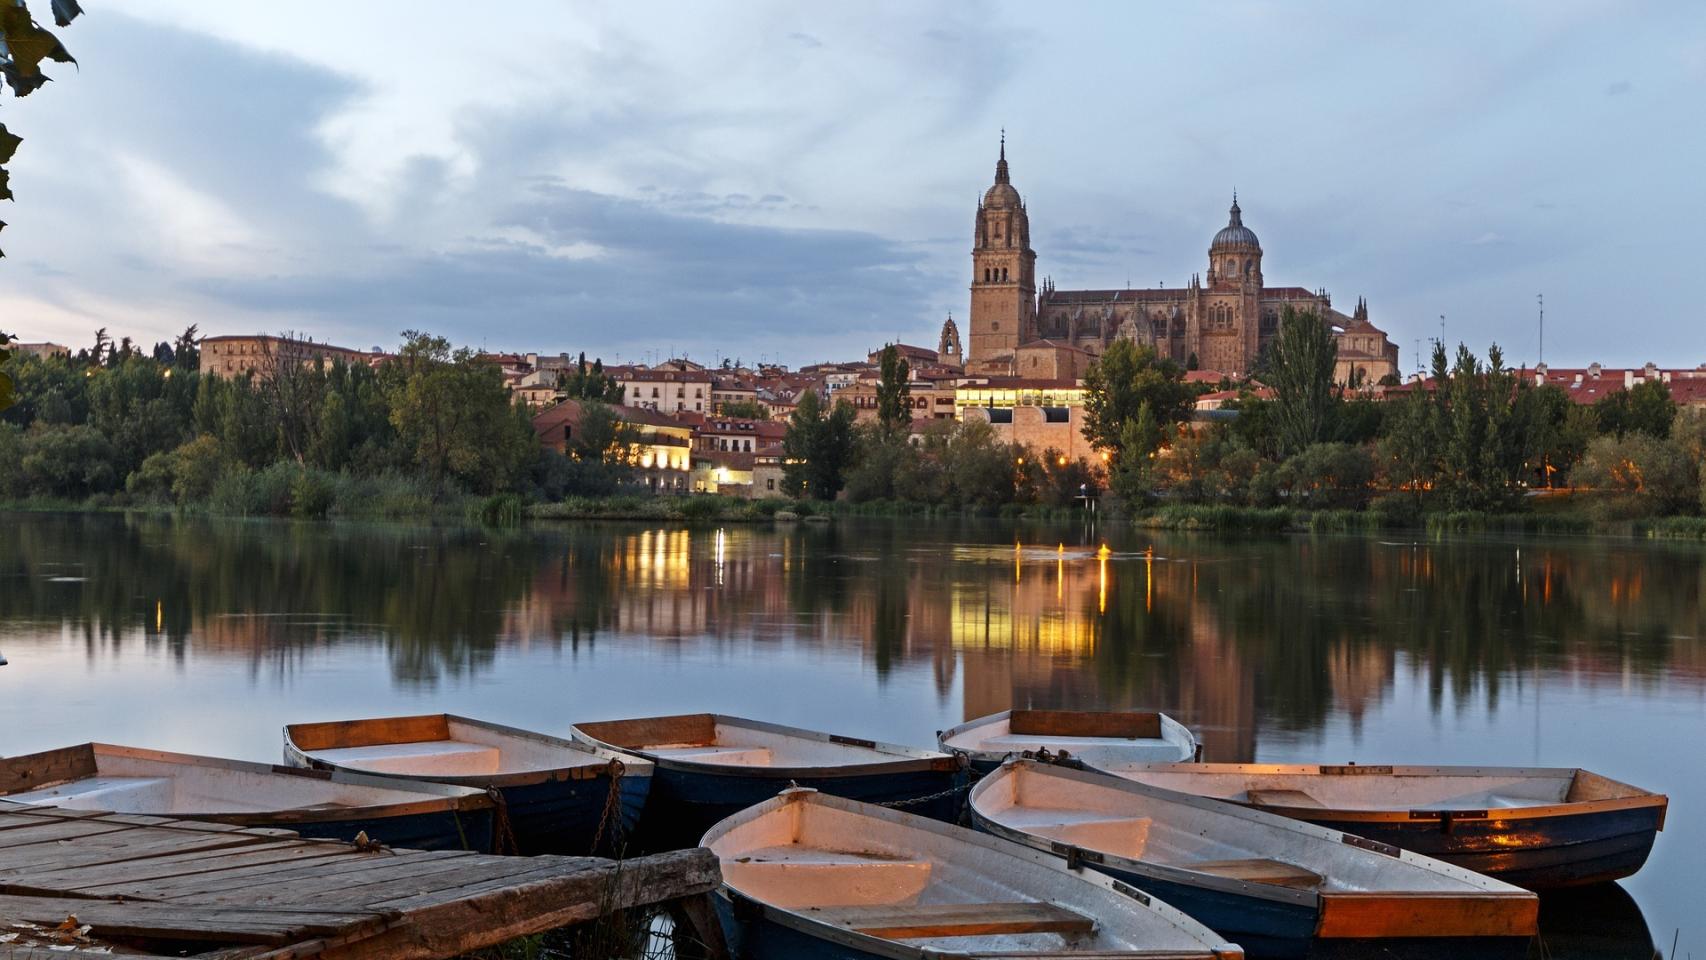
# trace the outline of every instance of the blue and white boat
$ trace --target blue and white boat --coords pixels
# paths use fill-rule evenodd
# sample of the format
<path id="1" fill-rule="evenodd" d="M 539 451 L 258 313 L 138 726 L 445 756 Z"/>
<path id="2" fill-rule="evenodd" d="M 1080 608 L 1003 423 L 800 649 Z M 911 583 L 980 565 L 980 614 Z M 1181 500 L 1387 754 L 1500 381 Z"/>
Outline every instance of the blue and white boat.
<path id="1" fill-rule="evenodd" d="M 1190 761 L 1200 758 L 1200 744 L 1188 728 L 1165 714 L 1151 711 L 1081 711 L 1013 709 L 975 719 L 937 734 L 939 749 L 968 756 L 973 770 L 982 774 L 994 770 L 1007 758 L 1046 751 L 1055 755 L 1081 756 L 1090 752 L 1105 762 L 1136 763 Z"/>
<path id="2" fill-rule="evenodd" d="M 1603 883 L 1634 874 L 1646 860 L 1663 825 L 1668 805 L 1667 797 L 1580 769 L 1447 766 L 1099 763 L 1086 756 L 1086 764 L 1124 778 L 1170 790 L 1238 803 L 1349 833 L 1434 858 L 1533 890 Z"/>
<path id="3" fill-rule="evenodd" d="M 798 788 L 738 813 L 713 827 L 701 842 L 718 856 L 724 883 L 714 899 L 734 956 L 762 960 L 925 960 L 929 958 L 1166 958 L 1180 960 L 1241 957 L 1239 947 L 1172 907 L 1126 884 L 1092 872 L 1075 872 L 1055 856 L 942 822 Z"/>
<path id="4" fill-rule="evenodd" d="M 1333 956 L 1525 956 L 1537 928 L 1539 899 L 1529 891 L 1432 859 L 1345 834 L 1241 806 L 1170 791 L 1093 772 L 1023 760 L 1010 762 L 980 781 L 969 797 L 974 827 L 1065 859 L 1144 889 L 1241 945 L 1250 956 L 1301 958 Z"/>
<path id="5" fill-rule="evenodd" d="M 367 774 L 412 783 L 435 782 L 488 790 L 498 802 L 496 823 L 501 852 L 577 855 L 620 852 L 647 799 L 653 774 L 652 764 L 572 741 L 458 716 L 439 714 L 289 725 L 285 730 L 285 761 L 297 766 Z"/>
<path id="6" fill-rule="evenodd" d="M 573 734 L 586 743 L 656 764 L 652 798 L 642 830 L 656 847 L 692 846 L 703 832 L 718 821 L 794 785 L 862 801 L 903 805 L 912 812 L 949 820 L 957 817 L 964 795 L 953 789 L 965 781 L 960 762 L 946 754 L 715 714 L 689 715 L 575 724 Z"/>
<path id="7" fill-rule="evenodd" d="M 431 783 L 403 783 L 382 778 L 286 768 L 257 763 L 95 743 L 0 759 L 0 807 L 6 802 L 79 810 L 188 819 L 252 827 L 287 829 L 306 837 L 351 841 L 365 833 L 368 840 L 396 848 L 489 851 L 493 844 L 494 801 L 482 790 Z"/>

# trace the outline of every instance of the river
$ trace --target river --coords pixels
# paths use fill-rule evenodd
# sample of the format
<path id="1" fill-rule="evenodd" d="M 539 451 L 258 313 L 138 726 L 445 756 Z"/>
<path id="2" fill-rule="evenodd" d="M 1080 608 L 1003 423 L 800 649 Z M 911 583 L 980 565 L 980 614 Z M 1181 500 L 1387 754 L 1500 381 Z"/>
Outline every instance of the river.
<path id="1" fill-rule="evenodd" d="M 1296 536 L 1251 539 L 1061 525 L 876 520 L 769 526 L 590 524 L 498 531 L 479 528 L 185 519 L 153 516 L 6 514 L 0 522 L 0 713 L 0 755 L 95 740 L 277 762 L 285 722 L 444 710 L 557 733 L 576 720 L 712 710 L 926 747 L 942 727 L 1010 706 L 1163 709 L 1200 732 L 1207 760 L 1579 766 L 1671 795 L 1670 819 L 1647 866 L 1618 889 L 1547 901 L 1548 944 L 1554 956 L 1637 957 L 1706 950 L 1706 547 L 1618 540 Z"/>

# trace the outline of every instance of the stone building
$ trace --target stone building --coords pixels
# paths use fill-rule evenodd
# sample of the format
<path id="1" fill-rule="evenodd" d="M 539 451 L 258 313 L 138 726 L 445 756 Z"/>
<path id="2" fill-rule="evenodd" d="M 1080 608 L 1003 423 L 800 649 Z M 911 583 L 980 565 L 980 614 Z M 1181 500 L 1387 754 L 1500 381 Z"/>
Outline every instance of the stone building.
<path id="1" fill-rule="evenodd" d="M 1364 301 L 1349 316 L 1334 309 L 1326 290 L 1265 284 L 1263 250 L 1255 233 L 1244 222 L 1235 196 L 1227 225 L 1214 235 L 1208 250 L 1208 270 L 1179 288 L 1062 290 L 1046 277 L 1038 288 L 1027 207 L 1011 181 L 1003 142 L 994 180 L 978 205 L 974 239 L 967 372 L 996 376 L 1066 376 L 1072 361 L 1058 350 L 1072 347 L 1093 358 L 1118 338 L 1146 344 L 1183 365 L 1195 356 L 1197 364 L 1242 377 L 1254 368 L 1259 351 L 1276 336 L 1282 312 L 1288 307 L 1314 312 L 1332 327 L 1340 344 L 1340 382 L 1373 381 L 1398 372 L 1398 349 L 1369 319 Z M 1036 360 L 1036 370 L 1026 368 L 1025 360 Z M 1054 369 L 1044 372 L 1045 358 Z"/>
<path id="2" fill-rule="evenodd" d="M 303 339 L 265 335 L 248 336 L 212 336 L 201 339 L 199 355 L 199 369 L 202 374 L 223 377 L 234 377 L 250 374 L 263 378 L 269 377 L 283 363 L 328 365 L 340 361 L 350 364 L 367 363 L 371 355 L 361 351 Z"/>

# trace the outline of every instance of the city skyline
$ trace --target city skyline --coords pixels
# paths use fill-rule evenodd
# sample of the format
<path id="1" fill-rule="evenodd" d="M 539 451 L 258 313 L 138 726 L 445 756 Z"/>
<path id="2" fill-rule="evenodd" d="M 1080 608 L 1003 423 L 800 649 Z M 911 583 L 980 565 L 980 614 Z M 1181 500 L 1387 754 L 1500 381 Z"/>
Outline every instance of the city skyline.
<path id="1" fill-rule="evenodd" d="M 1482 351 L 1496 339 L 1513 365 L 1537 361 L 1537 293 L 1546 293 L 1546 360 L 1555 365 L 1691 365 L 1706 359 L 1695 296 L 1691 211 L 1706 203 L 1706 189 L 1687 169 L 1706 135 L 1671 115 L 1706 76 L 1706 16 L 1686 5 L 1652 5 L 1640 19 L 1590 4 L 1500 8 L 1416 23 L 1394 13 L 1238 4 L 1207 13 L 1095 5 L 1037 24 L 1015 6 L 878 8 L 879 15 L 752 5 L 738 18 L 688 6 L 611 10 L 519 5 L 486 35 L 443 37 L 440 19 L 400 5 L 363 5 L 329 32 L 273 9 L 205 9 L 181 0 L 144 0 L 84 17 L 64 38 L 82 66 L 9 112 L 8 124 L 27 139 L 14 164 L 0 327 L 25 337 L 83 345 L 100 325 L 152 342 L 197 322 L 205 334 L 295 331 L 354 347 L 392 346 L 403 328 L 425 328 L 471 345 L 636 359 L 657 352 L 804 363 L 859 355 L 889 339 L 930 345 L 948 312 L 965 322 L 968 225 L 1002 126 L 1040 226 L 1038 273 L 1075 287 L 1150 287 L 1195 272 L 1234 187 L 1277 275 L 1319 281 L 1345 306 L 1364 296 L 1411 371 L 1445 315 L 1445 339 Z"/>

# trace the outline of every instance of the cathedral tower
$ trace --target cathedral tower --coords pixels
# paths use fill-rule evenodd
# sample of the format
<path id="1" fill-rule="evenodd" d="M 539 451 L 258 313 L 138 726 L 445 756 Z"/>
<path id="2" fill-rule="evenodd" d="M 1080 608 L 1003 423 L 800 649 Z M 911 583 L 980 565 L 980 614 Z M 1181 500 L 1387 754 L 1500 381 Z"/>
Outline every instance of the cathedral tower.
<path id="1" fill-rule="evenodd" d="M 986 361 L 1002 354 L 1011 354 L 1021 344 L 1035 337 L 1036 297 L 1034 272 L 1036 255 L 1030 247 L 1028 215 L 1018 191 L 1011 185 L 1003 137 L 993 185 L 988 189 L 979 203 L 975 232 L 967 361 Z"/>
<path id="2" fill-rule="evenodd" d="M 1241 209 L 1234 194 L 1227 226 L 1215 234 L 1209 249 L 1209 268 L 1200 327 L 1202 335 L 1199 362 L 1206 367 L 1234 374 L 1246 373 L 1252 367 L 1259 347 L 1261 298 L 1263 289 L 1262 252 L 1258 238 L 1242 221 Z"/>
<path id="3" fill-rule="evenodd" d="M 938 361 L 944 365 L 954 367 L 962 367 L 964 358 L 964 352 L 961 344 L 960 333 L 950 313 L 943 326 L 940 336 L 938 350 Z"/>

